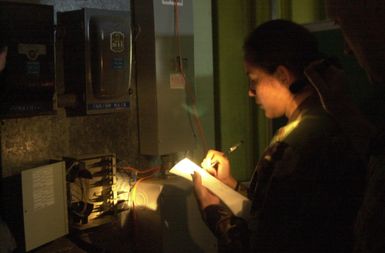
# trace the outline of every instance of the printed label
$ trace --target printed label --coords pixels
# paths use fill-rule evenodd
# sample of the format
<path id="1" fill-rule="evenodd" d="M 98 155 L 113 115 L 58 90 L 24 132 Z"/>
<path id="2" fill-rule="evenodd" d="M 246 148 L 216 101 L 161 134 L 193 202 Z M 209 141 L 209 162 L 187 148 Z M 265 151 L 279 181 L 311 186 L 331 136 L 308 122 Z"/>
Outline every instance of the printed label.
<path id="1" fill-rule="evenodd" d="M 176 2 L 178 6 L 183 6 L 183 0 L 162 0 L 162 4 L 165 5 L 175 5 L 175 1 Z"/>
<path id="2" fill-rule="evenodd" d="M 47 168 L 32 173 L 32 177 L 33 197 L 33 209 L 36 210 L 51 206 L 55 204 L 54 183 L 54 174 L 52 168 Z"/>
<path id="3" fill-rule="evenodd" d="M 129 108 L 129 102 L 117 102 L 113 103 L 102 103 L 88 104 L 87 107 L 90 110 L 98 110 L 111 109 L 128 108 Z"/>
<path id="4" fill-rule="evenodd" d="M 173 73 L 171 74 L 170 75 L 170 88 L 173 89 L 185 89 L 185 78 L 182 73 Z"/>
<path id="5" fill-rule="evenodd" d="M 46 45 L 42 44 L 24 44 L 20 43 L 22 44 L 18 44 L 18 53 L 21 54 L 25 55 L 29 60 L 34 61 L 41 55 L 46 55 L 47 53 Z"/>
<path id="6" fill-rule="evenodd" d="M 125 65 L 124 63 L 125 63 L 123 58 L 121 57 L 114 57 L 112 60 L 112 69 L 123 69 Z"/>
<path id="7" fill-rule="evenodd" d="M 124 51 L 124 35 L 123 33 L 118 31 L 115 31 L 110 34 L 110 50 L 115 53 L 120 53 Z"/>
<path id="8" fill-rule="evenodd" d="M 30 61 L 26 62 L 26 71 L 27 75 L 40 75 L 40 63 L 36 61 L 36 62 L 35 62 Z"/>

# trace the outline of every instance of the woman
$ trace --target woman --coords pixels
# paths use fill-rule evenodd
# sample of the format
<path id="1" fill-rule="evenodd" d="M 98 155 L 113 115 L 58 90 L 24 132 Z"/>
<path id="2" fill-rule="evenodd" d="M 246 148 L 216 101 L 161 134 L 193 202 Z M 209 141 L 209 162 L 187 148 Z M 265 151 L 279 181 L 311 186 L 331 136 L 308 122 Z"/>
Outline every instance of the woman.
<path id="1" fill-rule="evenodd" d="M 202 215 L 208 226 L 219 239 L 219 251 L 227 252 L 351 252 L 352 242 L 352 225 L 361 199 L 364 177 L 364 164 L 352 145 L 350 140 L 334 118 L 325 111 L 315 90 L 304 73 L 308 66 L 319 67 L 319 71 L 330 66 L 327 60 L 323 61 L 315 39 L 309 31 L 291 21 L 275 20 L 263 24 L 254 30 L 245 41 L 244 48 L 245 69 L 250 80 L 249 94 L 264 111 L 267 118 L 274 118 L 285 116 L 288 120 L 287 125 L 278 130 L 271 143 L 258 162 L 246 194 L 252 202 L 249 221 L 235 216 L 222 204 L 218 198 L 202 186 L 199 174 L 193 174 L 195 192 L 202 211 Z M 205 168 L 230 187 L 241 192 L 245 189 L 231 176 L 229 160 L 221 152 L 210 150 L 202 164 L 216 164 L 216 168 Z M 313 62 L 321 62 L 317 66 Z"/>

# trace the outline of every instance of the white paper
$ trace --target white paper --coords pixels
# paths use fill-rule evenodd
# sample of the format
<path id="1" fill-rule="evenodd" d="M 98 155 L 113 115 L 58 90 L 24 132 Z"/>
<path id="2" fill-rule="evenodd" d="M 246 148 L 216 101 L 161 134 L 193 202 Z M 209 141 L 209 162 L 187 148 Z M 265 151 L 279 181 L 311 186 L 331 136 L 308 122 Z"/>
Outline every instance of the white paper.
<path id="1" fill-rule="evenodd" d="M 51 206 L 55 204 L 54 183 L 54 176 L 52 168 L 46 168 L 44 169 L 38 170 L 32 174 L 33 200 L 33 209 L 35 210 Z"/>
<path id="2" fill-rule="evenodd" d="M 221 199 L 224 204 L 232 211 L 234 215 L 247 219 L 249 214 L 251 204 L 250 200 L 241 194 L 234 190 L 211 175 L 205 170 L 200 167 L 187 158 L 185 158 L 176 164 L 169 172 L 179 176 L 180 176 L 188 180 L 192 181 L 192 174 L 196 171 L 201 175 L 202 179 L 202 184 Z"/>

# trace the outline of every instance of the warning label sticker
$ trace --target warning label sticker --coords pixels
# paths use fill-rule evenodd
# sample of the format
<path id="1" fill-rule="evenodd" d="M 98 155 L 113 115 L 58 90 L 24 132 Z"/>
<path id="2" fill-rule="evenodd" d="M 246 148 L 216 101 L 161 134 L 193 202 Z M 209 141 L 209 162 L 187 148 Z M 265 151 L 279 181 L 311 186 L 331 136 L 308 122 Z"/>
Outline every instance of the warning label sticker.
<path id="1" fill-rule="evenodd" d="M 175 5 L 175 3 L 179 6 L 183 6 L 183 0 L 162 0 L 162 4 L 165 5 Z"/>

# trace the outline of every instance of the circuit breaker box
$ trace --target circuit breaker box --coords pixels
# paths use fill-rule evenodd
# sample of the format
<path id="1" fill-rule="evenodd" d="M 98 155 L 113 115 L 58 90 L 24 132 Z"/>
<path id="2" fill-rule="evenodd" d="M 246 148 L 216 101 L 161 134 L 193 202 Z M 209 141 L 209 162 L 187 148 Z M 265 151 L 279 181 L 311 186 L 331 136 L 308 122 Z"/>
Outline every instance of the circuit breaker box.
<path id="1" fill-rule="evenodd" d="M 193 29 L 192 0 L 177 1 L 151 0 L 147 1 L 137 0 L 134 2 L 135 18 L 135 25 L 139 31 L 135 40 L 137 79 L 138 109 L 139 117 L 140 150 L 142 154 L 155 155 L 162 155 L 190 150 L 194 144 L 194 126 L 190 103 L 194 90 L 194 40 Z"/>
<path id="2" fill-rule="evenodd" d="M 58 36 L 59 43 L 61 43 L 63 56 L 65 93 L 76 96 L 76 105 L 67 108 L 70 115 L 107 113 L 127 110 L 129 107 L 129 93 L 131 80 L 132 58 L 132 50 L 130 14 L 128 11 L 120 11 L 93 9 L 86 8 L 84 9 L 58 13 L 58 25 L 60 32 Z"/>
<path id="3" fill-rule="evenodd" d="M 8 50 L 7 63 L 3 73 L 0 74 L 0 117 L 5 118 L 30 116 L 54 113 L 55 74 L 54 59 L 54 17 L 53 6 L 47 5 L 4 2 L 0 2 L 0 33 L 8 38 Z"/>
<path id="4" fill-rule="evenodd" d="M 87 155 L 76 157 L 67 157 L 64 159 L 66 163 L 69 212 L 70 228 L 81 230 L 101 225 L 111 221 L 114 215 L 117 211 L 116 173 L 116 156 L 113 154 L 102 154 L 100 155 Z"/>

